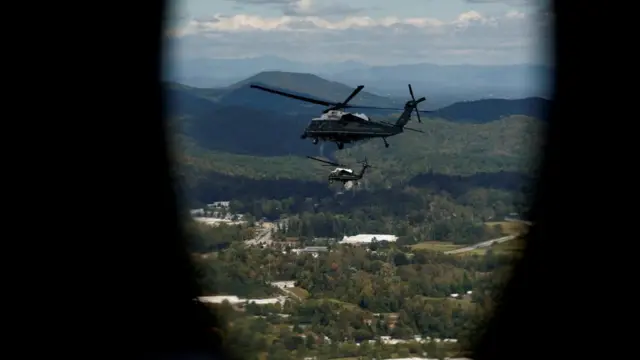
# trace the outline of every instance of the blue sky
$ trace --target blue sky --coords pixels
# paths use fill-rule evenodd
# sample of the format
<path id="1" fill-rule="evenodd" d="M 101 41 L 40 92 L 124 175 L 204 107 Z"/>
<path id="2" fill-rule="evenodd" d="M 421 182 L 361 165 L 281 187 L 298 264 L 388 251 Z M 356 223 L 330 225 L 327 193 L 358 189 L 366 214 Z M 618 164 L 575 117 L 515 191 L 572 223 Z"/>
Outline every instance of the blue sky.
<path id="1" fill-rule="evenodd" d="M 170 42 L 169 52 L 173 62 L 183 58 L 237 58 L 274 55 L 307 62 L 356 60 L 376 65 L 425 62 L 445 64 L 508 64 L 544 62 L 549 18 L 541 16 L 541 4 L 546 0 L 352 0 L 348 1 L 330 0 L 173 0 L 173 11 L 169 14 L 170 22 L 168 31 Z"/>

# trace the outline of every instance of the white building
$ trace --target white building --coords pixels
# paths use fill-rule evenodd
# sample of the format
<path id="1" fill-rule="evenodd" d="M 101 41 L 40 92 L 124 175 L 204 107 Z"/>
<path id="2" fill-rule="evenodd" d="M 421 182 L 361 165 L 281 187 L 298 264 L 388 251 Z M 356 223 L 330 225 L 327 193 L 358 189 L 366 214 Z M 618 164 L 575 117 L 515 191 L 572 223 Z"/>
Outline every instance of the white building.
<path id="1" fill-rule="evenodd" d="M 380 242 L 381 241 L 393 242 L 397 241 L 398 237 L 394 235 L 382 234 L 359 234 L 354 236 L 344 236 L 343 239 L 338 243 L 343 244 L 366 244 L 370 243 L 374 241 Z"/>
<path id="2" fill-rule="evenodd" d="M 198 298 L 200 301 L 205 303 L 220 304 L 227 300 L 231 305 L 238 304 L 245 302 L 245 300 L 241 299 L 237 296 L 203 296 Z"/>
<path id="3" fill-rule="evenodd" d="M 257 305 L 276 304 L 283 304 L 286 302 L 287 298 L 283 296 L 275 298 L 259 299 L 247 299 L 245 303 L 250 304 L 252 303 Z"/>
<path id="4" fill-rule="evenodd" d="M 200 223 L 201 223 L 212 226 L 218 226 L 222 224 L 231 225 L 238 225 L 246 223 L 244 222 L 246 221 L 238 220 L 231 220 L 231 217 L 227 218 L 204 217 L 193 217 L 194 220 Z"/>
<path id="5" fill-rule="evenodd" d="M 295 287 L 295 281 L 279 281 L 275 282 L 271 282 L 271 285 L 278 288 L 282 289 L 291 288 Z"/>
<path id="6" fill-rule="evenodd" d="M 317 258 L 321 252 L 328 252 L 328 248 L 327 247 L 317 246 L 311 246 L 301 249 L 292 249 L 291 251 L 296 254 L 299 255 L 303 253 L 307 253 L 312 255 L 312 256 Z"/>
<path id="7" fill-rule="evenodd" d="M 206 207 L 210 209 L 219 208 L 229 208 L 230 204 L 230 201 L 220 201 L 209 204 L 207 204 Z"/>
<path id="8" fill-rule="evenodd" d="M 199 297 L 199 300 L 204 303 L 219 304 L 223 303 L 224 301 L 228 301 L 232 305 L 248 304 L 252 303 L 257 305 L 276 304 L 282 304 L 286 301 L 286 297 L 282 297 L 262 299 L 243 299 L 236 296 L 206 296 L 202 297 Z"/>

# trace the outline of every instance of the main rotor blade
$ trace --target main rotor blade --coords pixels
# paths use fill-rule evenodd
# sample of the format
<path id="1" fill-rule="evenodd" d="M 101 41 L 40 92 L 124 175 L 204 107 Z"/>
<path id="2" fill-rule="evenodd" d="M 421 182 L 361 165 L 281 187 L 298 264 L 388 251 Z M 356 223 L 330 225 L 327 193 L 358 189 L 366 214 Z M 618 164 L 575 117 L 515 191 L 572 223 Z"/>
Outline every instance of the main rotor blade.
<path id="1" fill-rule="evenodd" d="M 415 99 L 411 84 L 408 84 L 409 89 L 410 93 L 411 96 L 414 101 L 415 101 Z"/>
<path id="2" fill-rule="evenodd" d="M 307 156 L 307 158 L 320 162 L 331 165 L 332 166 L 341 167 L 345 167 L 345 165 L 340 164 L 324 160 L 320 159 L 315 157 Z"/>
<path id="3" fill-rule="evenodd" d="M 333 103 L 308 97 L 297 95 L 292 94 L 277 90 L 268 88 L 259 85 L 251 84 L 250 87 L 271 93 L 291 98 L 311 103 L 324 106 L 332 106 L 338 103 Z"/>
<path id="4" fill-rule="evenodd" d="M 404 130 L 408 130 L 417 132 L 424 133 L 424 131 L 419 130 L 410 128 L 404 127 Z"/>
<path id="5" fill-rule="evenodd" d="M 345 105 L 359 93 L 364 87 L 363 85 L 359 85 L 342 103 L 343 107 Z"/>
<path id="6" fill-rule="evenodd" d="M 399 108 L 393 108 L 383 107 L 367 106 L 349 105 L 345 105 L 344 108 L 349 108 L 368 109 L 388 110 L 401 111 L 405 109 Z"/>

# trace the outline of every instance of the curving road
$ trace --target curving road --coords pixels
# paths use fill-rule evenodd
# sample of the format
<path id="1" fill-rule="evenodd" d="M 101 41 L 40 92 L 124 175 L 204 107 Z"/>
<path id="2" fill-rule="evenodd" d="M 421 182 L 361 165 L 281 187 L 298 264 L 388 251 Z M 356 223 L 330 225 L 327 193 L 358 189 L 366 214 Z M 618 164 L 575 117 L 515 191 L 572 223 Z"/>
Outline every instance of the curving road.
<path id="1" fill-rule="evenodd" d="M 293 292 L 286 288 L 279 288 L 285 295 L 291 298 L 293 298 L 301 302 L 303 301 L 303 299 Z"/>
<path id="2" fill-rule="evenodd" d="M 256 236 L 252 239 L 244 241 L 247 246 L 258 246 L 262 244 L 269 246 L 273 243 L 273 239 L 271 237 L 271 230 L 276 226 L 272 223 L 268 222 L 264 222 L 261 228 L 257 229 Z"/>
<path id="3" fill-rule="evenodd" d="M 446 254 L 457 254 L 475 250 L 481 248 L 492 246 L 492 245 L 505 242 L 516 238 L 518 236 L 512 235 L 508 235 L 510 236 L 506 236 L 478 243 L 473 245 L 444 252 Z"/>

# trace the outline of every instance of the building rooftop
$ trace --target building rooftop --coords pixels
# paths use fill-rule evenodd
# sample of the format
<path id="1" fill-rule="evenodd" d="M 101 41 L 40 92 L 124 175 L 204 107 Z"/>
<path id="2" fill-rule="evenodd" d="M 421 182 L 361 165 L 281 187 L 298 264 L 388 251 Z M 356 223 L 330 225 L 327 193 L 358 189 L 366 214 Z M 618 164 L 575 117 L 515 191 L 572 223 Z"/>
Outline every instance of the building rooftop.
<path id="1" fill-rule="evenodd" d="M 359 234 L 354 236 L 344 236 L 340 243 L 371 243 L 374 239 L 377 241 L 383 241 L 394 242 L 399 238 L 395 235 L 383 234 Z"/>
<path id="2" fill-rule="evenodd" d="M 310 246 L 305 248 L 301 250 L 306 251 L 318 251 L 322 252 L 324 251 L 328 251 L 328 248 L 324 246 Z"/>

